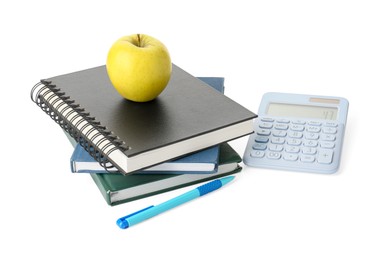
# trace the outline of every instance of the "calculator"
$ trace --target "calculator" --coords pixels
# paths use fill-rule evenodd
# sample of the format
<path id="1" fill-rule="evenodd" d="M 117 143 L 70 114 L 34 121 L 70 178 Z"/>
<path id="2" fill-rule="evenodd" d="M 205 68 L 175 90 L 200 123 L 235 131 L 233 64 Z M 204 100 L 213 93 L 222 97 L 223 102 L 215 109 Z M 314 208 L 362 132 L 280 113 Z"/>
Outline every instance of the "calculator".
<path id="1" fill-rule="evenodd" d="M 339 168 L 349 103 L 345 98 L 335 97 L 271 92 L 264 94 L 261 101 L 258 112 L 258 116 L 254 122 L 254 133 L 249 137 L 243 158 L 244 163 L 249 166 L 284 170 L 321 173 L 335 173 Z"/>

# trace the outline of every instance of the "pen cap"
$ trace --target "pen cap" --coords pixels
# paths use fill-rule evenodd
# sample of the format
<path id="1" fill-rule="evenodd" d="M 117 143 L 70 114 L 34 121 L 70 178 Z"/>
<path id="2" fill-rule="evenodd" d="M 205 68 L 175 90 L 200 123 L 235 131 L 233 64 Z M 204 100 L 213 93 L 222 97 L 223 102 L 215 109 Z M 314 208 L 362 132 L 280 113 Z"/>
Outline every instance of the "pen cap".
<path id="1" fill-rule="evenodd" d="M 123 219 L 121 218 L 119 219 L 118 219 L 116 223 L 121 229 L 125 229 L 129 227 L 129 225 L 127 221 L 125 220 L 127 219 Z"/>
<path id="2" fill-rule="evenodd" d="M 118 219 L 116 222 L 116 223 L 121 229 L 125 229 L 129 227 L 129 224 L 127 220 L 126 219 L 130 217 L 140 213 L 141 212 L 145 211 L 155 206 L 152 206 L 154 205 L 147 207 L 143 209 L 128 215 Z"/>

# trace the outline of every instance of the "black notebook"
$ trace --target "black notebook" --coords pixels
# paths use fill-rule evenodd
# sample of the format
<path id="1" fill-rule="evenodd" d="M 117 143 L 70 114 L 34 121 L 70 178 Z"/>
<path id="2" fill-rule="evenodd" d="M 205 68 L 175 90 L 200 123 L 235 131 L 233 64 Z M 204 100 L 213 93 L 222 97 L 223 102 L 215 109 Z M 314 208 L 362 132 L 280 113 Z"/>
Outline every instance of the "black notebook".
<path id="1" fill-rule="evenodd" d="M 108 77 L 105 66 L 98 67 L 41 80 L 31 91 L 31 97 L 33 101 L 66 131 L 98 161 L 108 170 L 112 167 L 116 167 L 124 175 L 221 143 L 249 134 L 253 132 L 252 120 L 257 115 L 217 91 L 205 83 L 173 64 L 171 78 L 166 88 L 155 100 L 144 103 L 131 102 L 119 95 L 112 85 Z"/>

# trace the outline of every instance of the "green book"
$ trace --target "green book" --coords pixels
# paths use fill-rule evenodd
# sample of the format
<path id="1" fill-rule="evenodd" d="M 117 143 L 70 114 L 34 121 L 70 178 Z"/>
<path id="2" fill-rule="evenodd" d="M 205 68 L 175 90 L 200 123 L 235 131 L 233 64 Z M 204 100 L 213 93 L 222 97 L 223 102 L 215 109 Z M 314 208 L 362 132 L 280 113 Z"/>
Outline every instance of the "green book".
<path id="1" fill-rule="evenodd" d="M 139 199 L 165 192 L 203 182 L 240 172 L 242 168 L 238 163 L 241 162 L 241 158 L 235 150 L 231 146 L 224 142 L 220 147 L 219 167 L 217 172 L 212 174 L 135 174 L 127 176 L 108 174 L 91 174 L 91 176 L 95 182 L 107 203 L 112 206 Z"/>

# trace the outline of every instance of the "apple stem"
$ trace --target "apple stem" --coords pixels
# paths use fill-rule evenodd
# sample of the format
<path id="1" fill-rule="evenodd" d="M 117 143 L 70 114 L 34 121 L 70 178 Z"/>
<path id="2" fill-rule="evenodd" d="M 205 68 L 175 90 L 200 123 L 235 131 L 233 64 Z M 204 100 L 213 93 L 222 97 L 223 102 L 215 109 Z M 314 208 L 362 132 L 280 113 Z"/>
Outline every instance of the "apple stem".
<path id="1" fill-rule="evenodd" d="M 138 47 L 141 47 L 141 39 L 140 34 L 137 34 L 138 40 Z"/>

